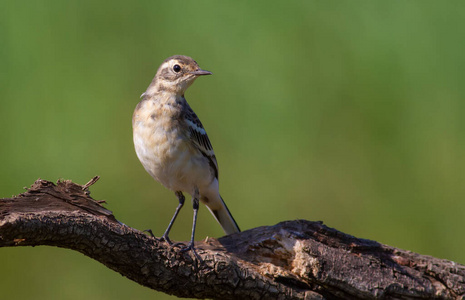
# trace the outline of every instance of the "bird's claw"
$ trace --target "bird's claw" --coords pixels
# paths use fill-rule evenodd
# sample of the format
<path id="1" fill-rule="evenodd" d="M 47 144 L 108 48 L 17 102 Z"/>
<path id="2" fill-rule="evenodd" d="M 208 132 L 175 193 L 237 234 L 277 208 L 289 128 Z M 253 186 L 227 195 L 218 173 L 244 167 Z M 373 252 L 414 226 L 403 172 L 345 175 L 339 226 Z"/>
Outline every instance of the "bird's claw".
<path id="1" fill-rule="evenodd" d="M 164 234 L 161 238 L 161 240 L 163 240 L 167 243 L 169 244 L 167 245 L 173 246 L 173 242 L 169 239 L 168 235 Z"/>
<path id="2" fill-rule="evenodd" d="M 193 243 L 189 243 L 188 245 L 180 249 L 180 252 L 183 253 L 188 251 L 192 251 L 192 252 L 197 259 L 201 262 L 203 262 L 203 261 L 196 251 L 196 250 Z M 177 243 L 180 244 L 182 243 Z"/>
<path id="3" fill-rule="evenodd" d="M 181 248 L 182 249 L 186 248 L 186 245 L 185 244 L 181 242 L 176 242 L 178 243 L 171 244 L 171 246 L 172 248 L 177 247 Z"/>
<path id="4" fill-rule="evenodd" d="M 151 229 L 147 229 L 142 231 L 145 232 L 149 233 L 150 236 L 158 240 L 154 235 Z"/>

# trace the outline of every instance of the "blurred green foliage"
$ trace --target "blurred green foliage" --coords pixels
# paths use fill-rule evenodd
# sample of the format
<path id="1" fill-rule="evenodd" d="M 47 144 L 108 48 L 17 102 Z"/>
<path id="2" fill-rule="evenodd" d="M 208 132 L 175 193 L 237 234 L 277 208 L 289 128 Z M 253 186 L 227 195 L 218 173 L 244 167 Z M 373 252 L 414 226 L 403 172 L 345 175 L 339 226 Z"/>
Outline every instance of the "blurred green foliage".
<path id="1" fill-rule="evenodd" d="M 175 196 L 157 183 L 144 171 L 133 150 L 131 126 L 132 111 L 163 59 L 174 54 L 190 55 L 215 76 L 200 79 L 186 92 L 186 97 L 205 125 L 218 157 L 222 195 L 241 227 L 245 229 L 292 219 L 322 220 L 328 225 L 348 233 L 417 252 L 465 263 L 463 228 L 465 213 L 465 58 L 465 13 L 459 1 L 336 2 L 332 1 L 255 2 L 241 1 L 2 1 L 0 5 L 0 166 L 1 198 L 19 194 L 39 177 L 53 181 L 64 178 L 83 184 L 98 173 L 102 178 L 91 190 L 95 199 L 105 199 L 117 218 L 132 227 L 140 229 L 152 228 L 158 236 L 163 232 L 177 204 Z M 50 247 L 0 249 L 0 287 L 4 299 L 155 299 L 172 298 L 140 286 L 76 252 Z M 221 236 L 223 232 L 205 208 L 201 207 L 196 240 L 209 236 Z M 187 204 L 173 230 L 172 239 L 188 240 L 193 213 Z"/>

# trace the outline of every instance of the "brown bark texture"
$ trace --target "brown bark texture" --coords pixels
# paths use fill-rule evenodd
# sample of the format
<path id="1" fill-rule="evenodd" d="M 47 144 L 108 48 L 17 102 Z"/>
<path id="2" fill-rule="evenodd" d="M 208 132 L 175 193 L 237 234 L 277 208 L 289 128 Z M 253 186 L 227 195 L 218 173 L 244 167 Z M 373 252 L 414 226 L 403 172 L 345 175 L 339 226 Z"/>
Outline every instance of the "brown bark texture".
<path id="1" fill-rule="evenodd" d="M 173 247 L 140 231 L 118 222 L 112 213 L 91 197 L 88 188 L 99 178 L 95 178 L 83 186 L 67 181 L 51 182 L 39 179 L 24 193 L 12 198 L 0 199 L 0 247 L 10 247 L 47 245 L 76 250 L 100 262 L 109 268 L 146 287 L 181 297 L 221 299 L 465 299 L 465 266 L 446 260 L 423 255 L 387 246 L 371 240 L 357 238 L 328 227 L 321 223 L 302 220 L 288 221 L 272 226 L 259 227 L 217 239 L 213 238 L 196 242 L 196 248 L 201 261 L 190 251 L 181 252 L 179 247 Z"/>

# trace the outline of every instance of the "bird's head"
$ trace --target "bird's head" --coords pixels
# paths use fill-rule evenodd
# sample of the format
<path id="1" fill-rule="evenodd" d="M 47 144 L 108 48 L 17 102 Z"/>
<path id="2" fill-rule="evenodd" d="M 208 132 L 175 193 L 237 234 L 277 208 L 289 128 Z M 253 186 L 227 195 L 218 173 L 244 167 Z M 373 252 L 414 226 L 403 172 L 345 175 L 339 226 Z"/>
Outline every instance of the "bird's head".
<path id="1" fill-rule="evenodd" d="M 168 58 L 164 61 L 158 69 L 154 79 L 153 80 L 146 93 L 151 94 L 157 92 L 171 92 L 182 96 L 187 89 L 194 81 L 197 77 L 204 75 L 211 75 L 211 72 L 200 69 L 196 61 L 189 57 L 180 55 L 176 55 Z"/>

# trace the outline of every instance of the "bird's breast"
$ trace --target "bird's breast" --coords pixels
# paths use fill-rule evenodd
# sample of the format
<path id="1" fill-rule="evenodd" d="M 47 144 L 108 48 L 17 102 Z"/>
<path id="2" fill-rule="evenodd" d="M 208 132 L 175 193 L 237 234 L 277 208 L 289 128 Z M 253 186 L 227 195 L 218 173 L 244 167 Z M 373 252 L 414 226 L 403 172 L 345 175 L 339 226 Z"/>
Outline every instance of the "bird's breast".
<path id="1" fill-rule="evenodd" d="M 174 191 L 182 191 L 191 193 L 194 188 L 193 185 L 204 185 L 203 181 L 207 182 L 211 181 L 211 176 L 208 165 L 208 161 L 197 153 L 188 140 L 187 131 L 184 126 L 180 121 L 178 112 L 173 111 L 172 107 L 168 105 L 159 105 L 147 103 L 144 108 L 136 109 L 133 118 L 133 136 L 136 153 L 143 166 L 149 174 L 166 187 Z"/>

